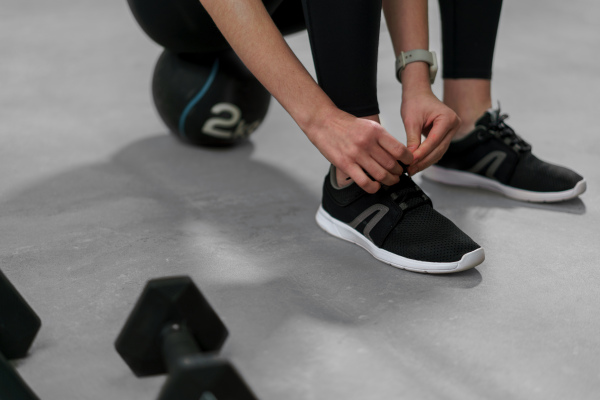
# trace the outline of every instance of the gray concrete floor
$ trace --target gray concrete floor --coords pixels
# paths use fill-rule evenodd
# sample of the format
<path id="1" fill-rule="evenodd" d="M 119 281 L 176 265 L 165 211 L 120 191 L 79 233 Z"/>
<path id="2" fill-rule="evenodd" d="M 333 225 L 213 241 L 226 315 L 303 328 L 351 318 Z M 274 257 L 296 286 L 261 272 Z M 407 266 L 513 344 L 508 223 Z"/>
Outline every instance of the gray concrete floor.
<path id="1" fill-rule="evenodd" d="M 600 217 L 598 107 L 600 100 L 600 46 L 599 3 L 593 0 L 507 2 L 504 7 L 495 60 L 494 96 L 511 116 L 509 122 L 531 142 L 538 156 L 574 168 L 588 179 L 588 192 L 580 199 L 553 205 L 524 204 L 481 191 L 453 188 L 422 182 L 437 207 L 484 247 L 488 259 L 476 269 L 452 276 L 428 276 L 398 270 L 375 261 L 365 251 L 326 235 L 313 221 L 327 164 L 276 102 L 250 144 L 226 152 L 186 147 L 172 138 L 154 112 L 149 93 L 149 78 L 160 49 L 143 35 L 123 1 L 7 1 L 0 6 L 0 266 L 44 321 L 29 356 L 15 365 L 42 399 L 147 399 L 155 397 L 164 377 L 136 379 L 113 349 L 113 342 L 147 279 L 185 273 L 195 280 L 232 332 L 223 353 L 232 360 L 261 399 L 596 399 L 600 390 L 599 243 Z M 393 58 L 388 37 L 381 35 L 380 96 L 386 127 L 402 140 L 405 135 L 398 115 L 400 88 L 393 78 Z M 306 34 L 288 38 L 304 63 L 312 69 Z M 432 47 L 440 50 L 437 6 L 431 2 Z"/>

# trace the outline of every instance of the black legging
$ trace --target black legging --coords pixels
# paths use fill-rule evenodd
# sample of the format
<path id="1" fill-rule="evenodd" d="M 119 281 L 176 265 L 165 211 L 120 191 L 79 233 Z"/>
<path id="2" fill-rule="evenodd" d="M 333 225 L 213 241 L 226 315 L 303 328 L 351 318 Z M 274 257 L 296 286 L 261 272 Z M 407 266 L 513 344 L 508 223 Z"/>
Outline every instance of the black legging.
<path id="1" fill-rule="evenodd" d="M 297 32 L 307 26 L 318 80 L 321 87 L 339 108 L 356 116 L 374 115 L 379 113 L 376 82 L 377 64 L 381 10 L 381 0 L 262 0 L 282 34 Z M 439 0 L 442 20 L 443 58 L 443 78 L 475 78 L 490 79 L 495 42 L 502 0 Z M 228 44 L 198 0 L 127 0 L 139 23 L 149 36 L 168 49 L 182 53 L 207 53 L 229 49 Z"/>
<path id="2" fill-rule="evenodd" d="M 443 64 L 443 78 L 457 79 L 462 78 L 470 78 L 491 79 L 492 73 L 492 64 L 496 38 L 502 4 L 502 0 L 439 0 L 442 24 Z"/>
<path id="3" fill-rule="evenodd" d="M 382 0 L 303 0 L 305 15 L 318 82 L 325 92 L 339 108 L 358 117 L 379 114 L 376 83 L 377 79 L 377 62 Z"/>
<path id="4" fill-rule="evenodd" d="M 305 14 L 318 81 L 322 88 L 340 109 L 360 117 L 379 113 L 376 84 L 377 56 L 381 10 L 381 0 L 302 0 L 305 7 Z M 443 62 L 443 78 L 474 78 L 491 79 L 492 63 L 497 29 L 501 10 L 502 0 L 439 0 L 442 20 Z"/>

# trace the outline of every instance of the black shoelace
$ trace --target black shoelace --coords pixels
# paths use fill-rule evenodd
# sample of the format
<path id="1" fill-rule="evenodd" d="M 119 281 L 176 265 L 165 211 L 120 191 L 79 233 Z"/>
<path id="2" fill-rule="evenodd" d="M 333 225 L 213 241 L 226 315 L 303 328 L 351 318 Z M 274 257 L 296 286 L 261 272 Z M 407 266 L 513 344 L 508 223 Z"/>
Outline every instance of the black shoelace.
<path id="1" fill-rule="evenodd" d="M 420 187 L 416 185 L 408 175 L 404 174 L 400 178 L 400 182 L 392 186 L 386 187 L 386 190 L 390 191 L 390 195 L 393 201 L 405 212 L 427 204 L 432 205 L 431 201 L 427 195 L 422 191 Z"/>
<path id="2" fill-rule="evenodd" d="M 499 138 L 510 146 L 514 149 L 518 151 L 523 152 L 531 150 L 531 145 L 529 144 L 519 136 L 515 132 L 515 131 L 503 121 L 508 118 L 508 114 L 500 114 L 499 110 L 495 120 L 491 121 L 487 128 L 493 134 Z"/>

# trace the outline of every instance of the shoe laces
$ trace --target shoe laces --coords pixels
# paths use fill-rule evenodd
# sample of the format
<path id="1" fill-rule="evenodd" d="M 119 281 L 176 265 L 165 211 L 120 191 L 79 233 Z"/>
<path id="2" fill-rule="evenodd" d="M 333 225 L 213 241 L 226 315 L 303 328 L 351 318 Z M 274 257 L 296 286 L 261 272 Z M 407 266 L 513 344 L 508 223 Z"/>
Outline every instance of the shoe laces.
<path id="1" fill-rule="evenodd" d="M 524 140 L 508 125 L 504 121 L 509 117 L 508 114 L 500 114 L 500 107 L 498 110 L 494 110 L 493 117 L 487 128 L 490 132 L 503 141 L 515 150 L 519 152 L 525 152 L 531 150 L 531 145 Z"/>
<path id="2" fill-rule="evenodd" d="M 427 204 L 432 205 L 430 198 L 426 195 L 418 185 L 416 185 L 408 175 L 404 174 L 400 176 L 400 180 L 397 184 L 390 186 L 383 186 L 388 191 L 393 202 L 397 204 L 405 212 Z"/>

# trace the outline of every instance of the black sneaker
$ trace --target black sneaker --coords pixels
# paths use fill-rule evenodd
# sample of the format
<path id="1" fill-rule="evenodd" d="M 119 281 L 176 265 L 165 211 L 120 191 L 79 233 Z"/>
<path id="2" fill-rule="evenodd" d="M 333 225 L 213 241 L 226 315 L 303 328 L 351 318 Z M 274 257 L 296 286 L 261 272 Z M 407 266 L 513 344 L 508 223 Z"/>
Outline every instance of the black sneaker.
<path id="1" fill-rule="evenodd" d="M 446 184 L 483 188 L 499 192 L 510 198 L 533 202 L 554 202 L 572 199 L 586 191 L 586 183 L 583 177 L 569 169 L 542 161 L 532 154 L 530 145 L 517 135 L 511 127 L 504 123 L 508 115 L 501 115 L 499 109 L 487 111 L 476 123 L 476 128 L 465 137 L 452 142 L 444 156 L 437 164 L 426 169 L 423 173 L 426 178 Z"/>
<path id="2" fill-rule="evenodd" d="M 413 181 L 408 175 L 402 175 L 399 183 L 389 187 L 383 186 L 376 194 L 369 194 L 353 183 L 343 188 L 336 186 L 335 169 L 332 165 L 329 175 L 325 178 L 322 204 L 317 213 L 316 220 L 320 227 L 332 235 L 359 245 L 364 248 L 377 259 L 399 268 L 422 273 L 452 273 L 472 268 L 483 262 L 485 257 L 483 249 L 449 220 L 434 210 L 431 201 Z"/>

